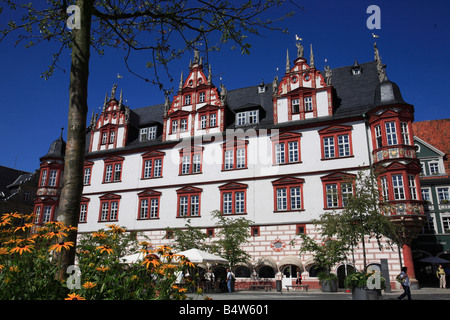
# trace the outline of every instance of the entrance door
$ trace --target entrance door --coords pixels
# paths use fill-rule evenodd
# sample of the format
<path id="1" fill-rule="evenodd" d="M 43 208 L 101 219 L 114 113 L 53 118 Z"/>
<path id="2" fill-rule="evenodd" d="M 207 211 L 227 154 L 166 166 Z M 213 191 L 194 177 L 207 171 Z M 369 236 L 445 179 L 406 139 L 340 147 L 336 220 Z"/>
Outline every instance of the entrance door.
<path id="1" fill-rule="evenodd" d="M 286 285 L 291 285 L 294 280 L 295 282 L 296 276 L 296 272 L 297 266 L 293 265 L 287 265 L 283 267 L 282 271 L 283 275 L 282 282 L 282 286 L 284 289 Z"/>

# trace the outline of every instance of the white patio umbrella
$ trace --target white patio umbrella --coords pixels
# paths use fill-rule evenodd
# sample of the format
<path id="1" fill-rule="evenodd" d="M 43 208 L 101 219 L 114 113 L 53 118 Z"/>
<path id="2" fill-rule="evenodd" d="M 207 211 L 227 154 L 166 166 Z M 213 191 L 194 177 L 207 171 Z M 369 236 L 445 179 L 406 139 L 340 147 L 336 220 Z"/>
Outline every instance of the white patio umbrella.
<path id="1" fill-rule="evenodd" d="M 429 263 L 435 264 L 446 263 L 450 263 L 450 261 L 440 258 L 436 256 L 431 256 L 424 258 L 419 260 L 419 261 Z"/>
<path id="2" fill-rule="evenodd" d="M 197 249 L 190 249 L 180 252 L 176 254 L 182 255 L 186 257 L 193 263 L 206 263 L 213 264 L 224 263 L 225 265 L 229 261 L 219 256 L 211 254 L 207 252 Z"/>
<path id="3" fill-rule="evenodd" d="M 137 253 L 125 256 L 119 259 L 124 263 L 130 264 L 135 263 L 141 260 L 143 260 L 144 256 L 144 254 L 143 252 L 139 252 Z"/>

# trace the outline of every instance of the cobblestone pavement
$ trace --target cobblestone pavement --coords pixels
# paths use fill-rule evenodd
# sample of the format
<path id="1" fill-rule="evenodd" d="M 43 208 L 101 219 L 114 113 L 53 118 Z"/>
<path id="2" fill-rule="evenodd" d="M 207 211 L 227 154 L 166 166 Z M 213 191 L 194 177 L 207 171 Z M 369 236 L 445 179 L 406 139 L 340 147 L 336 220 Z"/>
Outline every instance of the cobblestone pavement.
<path id="1" fill-rule="evenodd" d="M 281 293 L 275 290 L 263 291 L 265 290 L 243 291 L 237 291 L 230 293 L 215 293 L 205 294 L 198 296 L 190 296 L 193 298 L 199 300 L 205 299 L 205 296 L 210 297 L 214 300 L 352 300 L 352 294 L 344 291 L 334 292 L 330 293 L 322 292 L 318 289 L 311 289 L 306 292 L 306 291 L 295 289 L 297 290 L 284 291 Z M 444 289 L 426 287 L 411 291 L 412 300 L 450 300 L 450 289 Z M 403 290 L 393 289 L 391 293 L 387 293 L 383 291 L 382 295 L 379 300 L 397 300 L 397 297 L 403 293 Z M 407 300 L 405 297 L 403 300 Z"/>

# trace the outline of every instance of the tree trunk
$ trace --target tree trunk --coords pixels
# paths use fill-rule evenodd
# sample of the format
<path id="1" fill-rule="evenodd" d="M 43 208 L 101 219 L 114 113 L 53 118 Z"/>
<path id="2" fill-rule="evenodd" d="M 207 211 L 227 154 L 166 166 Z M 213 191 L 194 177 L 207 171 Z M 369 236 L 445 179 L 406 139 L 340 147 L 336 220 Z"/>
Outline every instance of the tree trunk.
<path id="1" fill-rule="evenodd" d="M 77 0 L 76 4 L 80 9 L 80 29 L 73 29 L 73 43 L 71 59 L 68 123 L 64 168 L 63 185 L 61 193 L 57 220 L 61 222 L 66 226 L 78 227 L 80 204 L 83 185 L 83 169 L 86 139 L 87 100 L 89 67 L 90 49 L 90 35 L 93 0 Z M 68 250 L 63 250 L 59 275 L 59 279 L 65 279 L 67 267 L 74 264 L 75 256 L 75 246 Z M 65 241 L 73 241 L 76 245 L 76 239 L 77 235 L 74 231 Z"/>

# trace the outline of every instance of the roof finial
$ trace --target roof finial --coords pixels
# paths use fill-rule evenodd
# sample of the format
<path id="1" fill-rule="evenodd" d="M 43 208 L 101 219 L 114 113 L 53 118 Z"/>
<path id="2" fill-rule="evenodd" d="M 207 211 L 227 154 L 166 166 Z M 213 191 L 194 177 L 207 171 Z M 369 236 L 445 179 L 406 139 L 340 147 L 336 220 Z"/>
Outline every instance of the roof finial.
<path id="1" fill-rule="evenodd" d="M 63 134 L 64 127 L 61 128 L 61 133 L 60 137 L 62 140 Z"/>
<path id="2" fill-rule="evenodd" d="M 111 99 L 114 99 L 115 98 L 115 94 L 118 84 L 117 83 L 113 84 L 113 85 L 111 93 Z"/>
<path id="3" fill-rule="evenodd" d="M 312 44 L 310 44 L 310 66 L 311 68 L 315 68 L 314 55 L 313 51 Z"/>
<path id="4" fill-rule="evenodd" d="M 290 73 L 290 63 L 289 54 L 289 50 L 287 49 L 286 65 L 286 73 Z"/>
<path id="5" fill-rule="evenodd" d="M 181 74 L 179 86 L 179 90 L 180 92 L 183 88 L 183 71 L 181 71 Z"/>
<path id="6" fill-rule="evenodd" d="M 377 70 L 379 78 L 379 81 L 382 82 L 384 81 L 386 70 L 385 72 L 386 65 L 385 65 L 382 63 L 378 48 L 376 43 L 375 41 L 374 46 L 375 59 L 377 63 Z"/>
<path id="7" fill-rule="evenodd" d="M 123 103 L 123 92 L 121 88 L 119 102 L 119 106 L 117 107 L 121 108 Z"/>

